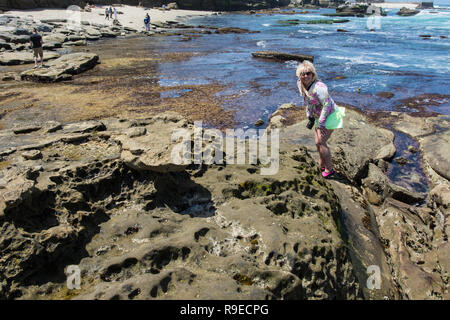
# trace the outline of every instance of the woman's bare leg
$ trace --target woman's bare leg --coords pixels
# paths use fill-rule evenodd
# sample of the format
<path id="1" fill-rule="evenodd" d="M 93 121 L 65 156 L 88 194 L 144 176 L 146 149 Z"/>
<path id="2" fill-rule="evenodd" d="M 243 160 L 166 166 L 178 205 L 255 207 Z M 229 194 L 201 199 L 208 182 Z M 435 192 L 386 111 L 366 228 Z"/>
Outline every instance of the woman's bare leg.
<path id="1" fill-rule="evenodd" d="M 324 167 L 324 160 L 323 162 L 322 156 L 320 152 L 319 135 L 317 127 L 314 131 L 315 139 L 315 143 L 319 156 L 319 167 L 322 168 Z"/>
<path id="2" fill-rule="evenodd" d="M 331 158 L 331 154 L 328 147 L 326 143 L 332 133 L 332 130 L 321 128 L 316 128 L 315 131 L 317 135 L 316 146 L 318 150 L 320 159 L 319 163 L 321 167 L 325 166 L 325 172 L 329 172 L 329 171 L 333 170 L 333 168 Z"/>

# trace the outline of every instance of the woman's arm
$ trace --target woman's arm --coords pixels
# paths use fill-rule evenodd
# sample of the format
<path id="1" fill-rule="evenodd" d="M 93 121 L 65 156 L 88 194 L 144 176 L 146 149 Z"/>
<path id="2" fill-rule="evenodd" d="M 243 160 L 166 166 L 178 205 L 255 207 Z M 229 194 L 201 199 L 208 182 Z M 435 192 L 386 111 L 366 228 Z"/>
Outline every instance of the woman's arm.
<path id="1" fill-rule="evenodd" d="M 300 79 L 298 79 L 297 82 L 298 89 L 300 94 L 303 98 L 306 105 L 306 115 L 308 118 L 311 117 L 311 108 L 307 101 L 306 97 L 304 96 L 303 95 L 301 88 L 302 84 Z"/>

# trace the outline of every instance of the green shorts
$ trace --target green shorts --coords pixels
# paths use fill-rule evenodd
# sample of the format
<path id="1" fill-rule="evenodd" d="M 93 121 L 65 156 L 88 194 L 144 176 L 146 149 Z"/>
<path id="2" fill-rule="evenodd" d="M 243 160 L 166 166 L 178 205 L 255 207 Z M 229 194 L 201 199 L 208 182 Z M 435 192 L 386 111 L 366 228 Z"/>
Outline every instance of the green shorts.
<path id="1" fill-rule="evenodd" d="M 344 126 L 345 108 L 343 107 L 336 106 L 336 110 L 328 116 L 325 123 L 325 127 L 328 129 L 336 129 L 343 128 Z M 318 127 L 318 119 L 316 119 L 315 122 L 315 126 Z"/>

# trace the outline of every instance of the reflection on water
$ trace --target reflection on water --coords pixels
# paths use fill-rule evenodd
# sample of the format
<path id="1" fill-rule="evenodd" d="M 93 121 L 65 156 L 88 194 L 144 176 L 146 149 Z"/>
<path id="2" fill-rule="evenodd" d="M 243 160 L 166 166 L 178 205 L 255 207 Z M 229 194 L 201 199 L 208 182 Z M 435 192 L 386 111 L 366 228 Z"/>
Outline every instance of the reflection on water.
<path id="1" fill-rule="evenodd" d="M 408 147 L 412 146 L 419 150 L 419 144 L 406 134 L 396 131 L 391 128 L 395 135 L 394 144 L 397 150 L 394 158 L 401 157 L 406 158 L 407 163 L 403 165 L 397 164 L 394 160 L 390 165 L 387 175 L 392 182 L 409 190 L 413 190 L 417 192 L 428 192 L 429 188 L 428 181 L 423 171 L 421 164 L 420 152 L 409 152 Z"/>

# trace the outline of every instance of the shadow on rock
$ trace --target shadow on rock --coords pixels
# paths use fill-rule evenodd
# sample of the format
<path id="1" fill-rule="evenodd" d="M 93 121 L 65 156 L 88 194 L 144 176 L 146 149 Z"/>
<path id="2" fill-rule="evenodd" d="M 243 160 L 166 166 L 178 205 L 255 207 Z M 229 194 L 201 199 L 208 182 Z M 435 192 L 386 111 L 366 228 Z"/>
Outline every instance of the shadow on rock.
<path id="1" fill-rule="evenodd" d="M 173 172 L 157 176 L 154 182 L 157 191 L 154 200 L 147 205 L 145 209 L 150 211 L 156 207 L 163 207 L 167 206 L 176 213 L 189 215 L 191 217 L 200 217 L 204 218 L 213 216 L 217 212 L 213 202 L 211 199 L 211 193 L 205 188 L 191 180 L 190 174 L 184 171 L 185 172 Z"/>

